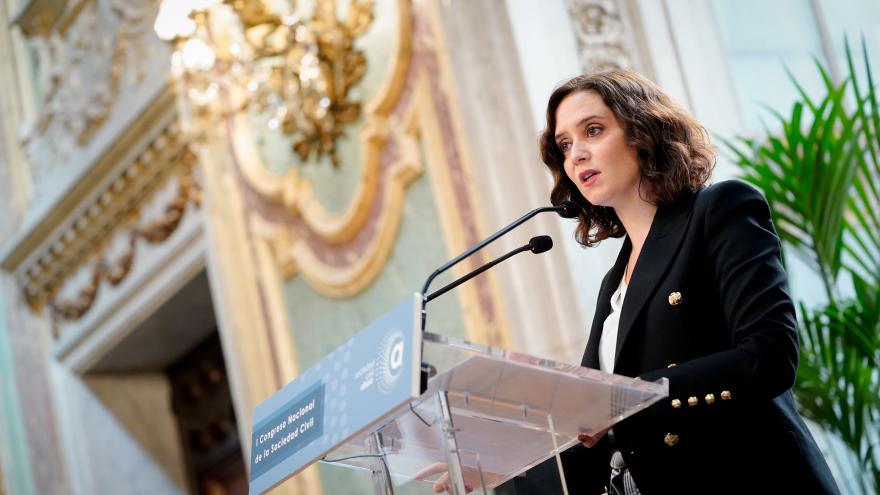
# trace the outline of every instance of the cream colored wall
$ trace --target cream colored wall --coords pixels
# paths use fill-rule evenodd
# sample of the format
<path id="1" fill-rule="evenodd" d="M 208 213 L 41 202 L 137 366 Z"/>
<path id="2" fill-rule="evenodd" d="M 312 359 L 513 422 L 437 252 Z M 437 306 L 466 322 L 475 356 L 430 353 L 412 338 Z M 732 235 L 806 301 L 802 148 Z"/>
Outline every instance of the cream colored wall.
<path id="1" fill-rule="evenodd" d="M 28 456 L 29 449 L 23 426 L 22 411 L 18 394 L 18 372 L 14 359 L 14 350 L 8 334 L 10 330 L 7 318 L 6 301 L 0 297 L 0 395 L 3 399 L 0 403 L 0 487 L 0 493 L 32 493 L 34 489 Z M 0 26 L 0 208 L 7 212 L 0 220 L 0 239 L 6 239 L 12 232 L 21 211 L 15 206 L 22 203 L 21 192 L 26 190 L 18 185 L 21 175 L 21 162 L 15 163 L 14 137 L 16 125 L 21 109 L 15 76 L 14 63 L 16 53 L 13 34 L 4 21 Z M 7 19 L 9 10 L 15 5 L 10 1 L 4 0 L 0 5 L 0 19 Z M 0 275 L 0 296 L 2 296 L 8 282 L 7 277 Z"/>
<path id="2" fill-rule="evenodd" d="M 9 329 L 7 323 L 5 305 L 4 301 L 0 301 L 0 395 L 3 399 L 0 403 L 0 492 L 14 494 L 25 494 L 34 493 L 32 474 L 28 460 L 30 447 L 28 444 L 24 428 L 20 398 L 18 394 L 18 375 L 20 371 L 16 369 L 11 343 L 8 335 Z M 6 285 L 7 280 L 0 280 L 0 285 Z"/>
<path id="3" fill-rule="evenodd" d="M 12 479 L 17 479 L 19 484 L 34 491 L 26 493 L 65 493 L 67 471 L 62 462 L 58 444 L 58 433 L 48 367 L 48 355 L 50 344 L 47 325 L 27 312 L 13 279 L 3 274 L 0 289 L 4 297 L 6 338 L 10 345 L 9 366 L 14 369 L 12 385 L 17 397 L 9 402 L 9 406 L 15 408 L 9 419 L 13 428 L 19 428 L 12 437 L 25 445 L 11 445 L 11 452 L 16 452 L 15 457 L 5 459 L 3 468 Z M 15 421 L 16 416 L 20 417 L 20 422 Z"/>
<path id="4" fill-rule="evenodd" d="M 142 493 L 175 495 L 189 493 L 185 480 L 184 461 L 179 441 L 179 435 L 171 406 L 170 386 L 164 373 L 91 376 L 82 377 L 72 373 L 62 365 L 51 365 L 53 383 L 56 388 L 56 400 L 59 405 L 59 431 L 66 446 L 64 451 L 65 461 L 70 473 L 69 493 L 84 494 L 123 493 Z"/>
<path id="5" fill-rule="evenodd" d="M 5 215 L 7 224 L 1 227 L 9 230 L 0 230 L 0 236 L 6 238 L 14 232 L 23 217 L 32 192 L 32 182 L 22 149 L 16 145 L 22 123 L 34 116 L 33 93 L 30 77 L 17 68 L 29 66 L 29 57 L 21 34 L 4 21 L 0 27 L 0 58 L 2 66 L 0 73 L 0 114 L 4 123 L 0 128 L 0 138 L 3 142 L 2 149 L 4 164 L 2 168 L 6 191 L 4 208 L 11 214 Z M 4 0 L 0 5 L 0 19 L 9 20 L 20 2 L 16 0 Z"/>

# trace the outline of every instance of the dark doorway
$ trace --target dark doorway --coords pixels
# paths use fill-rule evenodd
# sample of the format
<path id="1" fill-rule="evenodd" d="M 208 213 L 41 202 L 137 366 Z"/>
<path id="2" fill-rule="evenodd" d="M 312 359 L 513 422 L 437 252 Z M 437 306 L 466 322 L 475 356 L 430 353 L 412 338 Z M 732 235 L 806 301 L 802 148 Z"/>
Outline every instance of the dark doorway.
<path id="1" fill-rule="evenodd" d="M 238 434 L 238 430 L 219 337 L 216 332 L 178 361 L 168 367 L 167 372 L 172 388 L 172 407 L 178 422 L 187 470 L 189 484 L 191 492 L 206 495 L 246 495 L 248 491 L 248 481 Z"/>

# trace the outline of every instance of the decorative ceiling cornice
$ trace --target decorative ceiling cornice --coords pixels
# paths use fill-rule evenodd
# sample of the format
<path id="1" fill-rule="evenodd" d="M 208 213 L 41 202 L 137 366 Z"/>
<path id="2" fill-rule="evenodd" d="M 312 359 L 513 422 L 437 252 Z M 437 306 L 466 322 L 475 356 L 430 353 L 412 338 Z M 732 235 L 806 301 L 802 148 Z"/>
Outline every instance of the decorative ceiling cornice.
<path id="1" fill-rule="evenodd" d="M 198 203 L 198 190 L 192 176 L 195 155 L 186 144 L 178 140 L 179 126 L 175 123 L 166 127 L 157 138 L 128 165 L 92 195 L 90 201 L 79 205 L 77 213 L 71 216 L 44 241 L 35 252 L 14 271 L 28 303 L 37 311 L 48 303 L 56 316 L 65 319 L 77 319 L 91 306 L 102 279 L 115 286 L 127 274 L 137 241 L 158 242 L 165 239 L 176 227 L 190 202 Z M 146 204 L 157 190 L 170 181 L 174 177 L 179 177 L 179 193 L 168 204 L 164 215 L 157 219 L 149 219 L 147 223 L 140 223 L 139 209 Z M 69 276 L 91 261 L 95 264 L 92 288 L 85 287 L 75 301 L 57 301 L 53 298 Z M 109 239 L 121 229 L 128 229 L 132 252 L 113 263 L 101 257 L 102 251 Z"/>
<path id="2" fill-rule="evenodd" d="M 68 321 L 80 319 L 93 305 L 100 289 L 104 283 L 115 286 L 121 283 L 130 272 L 136 257 L 138 247 L 141 243 L 154 244 L 164 242 L 179 226 L 190 205 L 197 207 L 200 205 L 200 193 L 193 174 L 195 155 L 184 147 L 178 156 L 173 157 L 170 166 L 174 171 L 175 179 L 167 177 L 168 173 L 159 174 L 148 182 L 155 187 L 148 187 L 144 190 L 157 189 L 156 184 L 171 185 L 175 191 L 172 196 L 162 203 L 159 214 L 154 216 L 142 215 L 137 209 L 126 216 L 132 219 L 124 223 L 124 227 L 117 229 L 113 237 L 122 241 L 122 248 L 113 249 L 108 246 L 112 241 L 103 243 L 89 263 L 90 275 L 85 283 L 78 287 L 71 288 L 64 292 L 73 293 L 72 297 L 53 291 L 45 291 L 37 297 L 50 297 L 49 306 L 56 321 Z"/>

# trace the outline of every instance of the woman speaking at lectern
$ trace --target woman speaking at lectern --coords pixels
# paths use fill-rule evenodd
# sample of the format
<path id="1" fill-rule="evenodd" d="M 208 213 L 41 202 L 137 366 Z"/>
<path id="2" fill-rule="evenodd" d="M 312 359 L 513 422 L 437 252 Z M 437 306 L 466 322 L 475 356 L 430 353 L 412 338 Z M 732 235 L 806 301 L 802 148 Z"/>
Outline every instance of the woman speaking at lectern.
<path id="1" fill-rule="evenodd" d="M 548 100 L 546 128 L 540 139 L 542 158 L 555 179 L 551 195 L 554 205 L 570 199 L 582 205 L 575 238 L 586 247 L 610 237 L 625 237 L 616 262 L 604 278 L 582 364 L 587 367 L 653 381 L 665 376 L 669 381 L 669 397 L 615 425 L 608 434 L 580 438 L 583 444 L 563 454 L 569 493 L 640 493 L 644 495 L 682 493 L 839 493 L 823 457 L 796 408 L 792 392 L 798 357 L 796 316 L 780 257 L 780 245 L 765 198 L 754 188 L 737 180 L 706 186 L 716 159 L 705 130 L 652 82 L 631 71 L 613 70 L 574 78 L 557 87 Z M 526 474 L 525 480 L 535 493 L 544 493 L 539 469 Z"/>

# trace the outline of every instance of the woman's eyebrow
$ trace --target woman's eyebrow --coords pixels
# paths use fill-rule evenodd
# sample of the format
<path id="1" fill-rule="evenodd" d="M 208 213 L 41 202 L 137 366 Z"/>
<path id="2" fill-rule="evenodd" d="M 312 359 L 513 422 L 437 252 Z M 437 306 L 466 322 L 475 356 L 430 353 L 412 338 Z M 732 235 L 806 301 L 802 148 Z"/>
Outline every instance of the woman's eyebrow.
<path id="1" fill-rule="evenodd" d="M 600 120 L 606 118 L 601 115 L 591 115 L 581 119 L 577 124 L 577 128 L 585 124 L 591 120 Z M 558 141 L 565 133 L 565 131 L 558 133 L 553 138 Z"/>

